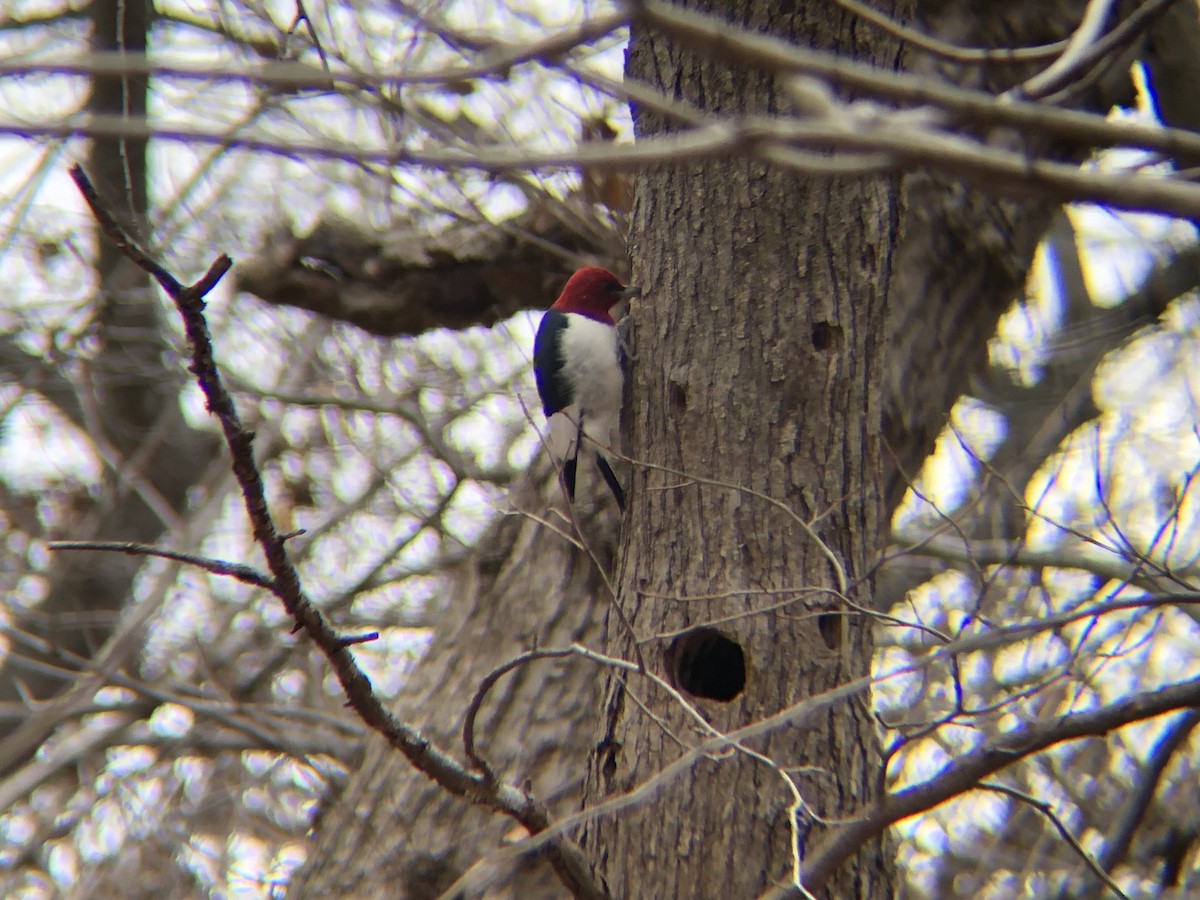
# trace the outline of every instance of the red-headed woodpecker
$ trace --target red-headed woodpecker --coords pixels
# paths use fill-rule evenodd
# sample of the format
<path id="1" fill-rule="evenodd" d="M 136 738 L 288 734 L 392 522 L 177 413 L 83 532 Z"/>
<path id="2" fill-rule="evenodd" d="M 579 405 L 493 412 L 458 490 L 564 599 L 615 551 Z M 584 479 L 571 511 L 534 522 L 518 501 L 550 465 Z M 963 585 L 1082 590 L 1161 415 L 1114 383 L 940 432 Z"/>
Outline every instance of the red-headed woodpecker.
<path id="1" fill-rule="evenodd" d="M 577 459 L 584 437 L 588 439 L 600 470 L 620 508 L 624 509 L 624 491 L 601 449 L 618 447 L 623 378 L 617 330 L 610 310 L 621 298 L 637 292 L 635 288 L 626 288 L 613 274 L 599 267 L 585 267 L 573 273 L 556 301 L 543 316 L 534 343 L 534 374 L 549 428 L 548 446 L 556 460 L 562 460 L 564 484 L 569 498 L 574 500 Z"/>

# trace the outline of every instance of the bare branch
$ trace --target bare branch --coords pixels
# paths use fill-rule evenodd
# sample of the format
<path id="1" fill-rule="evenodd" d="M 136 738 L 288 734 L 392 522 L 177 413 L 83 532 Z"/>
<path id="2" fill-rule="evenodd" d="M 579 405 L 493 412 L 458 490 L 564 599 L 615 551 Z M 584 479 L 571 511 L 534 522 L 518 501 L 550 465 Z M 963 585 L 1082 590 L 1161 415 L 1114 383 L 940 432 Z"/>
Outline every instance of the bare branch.
<path id="1" fill-rule="evenodd" d="M 354 90 L 406 85 L 453 85 L 479 78 L 504 77 L 514 67 L 531 61 L 552 62 L 581 45 L 593 42 L 628 24 L 627 16 L 614 13 L 597 17 L 578 26 L 564 29 L 540 40 L 521 44 L 499 44 L 481 53 L 479 62 L 470 65 L 444 66 L 427 72 L 399 71 L 358 72 L 347 68 L 323 71 L 305 63 L 288 60 L 274 60 L 261 64 L 249 65 L 226 62 L 217 67 L 159 60 L 145 54 L 110 52 L 93 52 L 71 59 L 50 61 L 17 57 L 0 60 L 0 76 L 30 74 L 95 76 L 138 75 L 190 81 L 243 83 L 285 90 Z M 296 18 L 309 24 L 307 14 Z M 321 51 L 314 35 L 313 46 Z"/>
<path id="2" fill-rule="evenodd" d="M 806 883 L 810 889 L 819 887 L 839 865 L 867 840 L 901 819 L 929 810 L 954 797 L 976 788 L 984 778 L 1022 759 L 1064 742 L 1103 735 L 1129 724 L 1200 705 L 1200 679 L 1193 679 L 1154 691 L 1131 696 L 1106 706 L 1033 723 L 998 736 L 949 763 L 933 778 L 889 795 L 857 819 L 841 827 L 806 860 Z"/>
<path id="3" fill-rule="evenodd" d="M 1178 0 L 1149 0 L 1132 11 L 1125 20 L 1103 37 L 1096 40 L 1089 46 L 1081 46 L 1069 70 L 1064 66 L 1061 71 L 1061 77 L 1047 80 L 1048 84 L 1039 90 L 1031 90 L 1029 82 L 1012 93 L 1030 99 L 1042 99 L 1048 103 L 1057 103 L 1073 91 L 1073 85 L 1069 83 L 1070 77 L 1078 73 L 1105 68 L 1117 59 L 1120 51 L 1154 26 L 1157 20 L 1175 4 Z M 1078 29 L 1072 37 L 1072 41 L 1081 33 Z M 1049 73 L 1049 69 L 1039 77 L 1044 77 Z M 1089 5 L 1089 15 L 1092 9 Z"/>
<path id="4" fill-rule="evenodd" d="M 838 5 L 884 31 L 927 53 L 961 63 L 1006 64 L 1021 64 L 1053 57 L 1063 51 L 1067 44 L 1065 40 L 1039 46 L 996 49 L 992 48 L 964 47 L 943 41 L 896 20 L 860 0 L 834 0 Z"/>
<path id="5" fill-rule="evenodd" d="M 841 160 L 799 151 L 845 151 L 855 154 L 885 154 L 870 158 L 873 169 L 855 160 L 854 171 L 937 168 L 944 173 L 974 180 L 985 190 L 1006 194 L 1028 194 L 1063 202 L 1088 200 L 1118 209 L 1200 218 L 1200 185 L 1147 174 L 1115 174 L 1084 171 L 1073 165 L 1040 159 L 930 129 L 928 117 L 874 110 L 850 110 L 855 114 L 790 120 L 750 116 L 625 145 L 597 141 L 562 150 L 532 152 L 524 148 L 499 146 L 471 151 L 444 149 L 369 148 L 332 141 L 287 140 L 177 126 L 158 126 L 148 121 L 97 114 L 80 123 L 29 124 L 0 122 L 0 133 L 32 138 L 102 137 L 202 144 L 261 152 L 291 158 L 335 159 L 391 165 L 407 164 L 442 169 L 469 169 L 493 172 L 587 168 L 617 171 L 752 154 L 819 176 L 846 171 Z M 1117 122 L 1035 105 L 1024 126 L 1100 146 L 1126 146 L 1161 150 L 1177 160 L 1200 159 L 1200 135 Z M 1009 114 L 1020 105 L 999 103 L 989 96 L 984 108 L 994 120 L 1021 118 Z"/>
<path id="6" fill-rule="evenodd" d="M 1053 810 L 1050 804 L 1022 791 L 1017 790 L 1008 786 L 994 783 L 980 783 L 979 788 L 1003 794 L 1026 804 L 1047 818 L 1071 848 L 1114 895 L 1123 900 L 1131 900 L 1128 896 L 1112 878 L 1101 864 L 1087 852 L 1060 817 Z"/>
<path id="7" fill-rule="evenodd" d="M 645 23 L 696 47 L 743 64 L 764 68 L 777 74 L 814 77 L 870 96 L 910 104 L 926 104 L 956 115 L 956 119 L 977 126 L 1004 126 L 1051 135 L 1092 147 L 1133 146 L 1156 150 L 1172 158 L 1200 160 L 1200 136 L 1183 130 L 1130 123 L 1111 123 L 1103 116 L 1018 100 L 1000 101 L 995 95 L 900 71 L 886 71 L 833 54 L 800 47 L 770 36 L 731 29 L 728 23 L 714 16 L 681 10 L 659 0 L 647 0 L 638 7 Z"/>
<path id="8" fill-rule="evenodd" d="M 1014 90 L 1012 94 L 1029 98 L 1041 97 L 1060 89 L 1081 69 L 1085 67 L 1088 52 L 1095 45 L 1103 31 L 1115 4 L 1115 0 L 1089 0 L 1079 26 L 1072 34 L 1063 52 L 1049 67 Z"/>
<path id="9" fill-rule="evenodd" d="M 1192 710 L 1178 717 L 1157 741 L 1140 774 L 1134 790 L 1127 795 L 1124 806 L 1116 818 L 1102 851 L 1098 855 L 1098 860 L 1103 869 L 1110 871 L 1126 858 L 1134 835 L 1141 824 L 1169 762 L 1200 722 L 1200 710 Z"/>
<path id="10" fill-rule="evenodd" d="M 900 545 L 910 548 L 905 552 L 951 561 L 983 565 L 1009 566 L 1014 565 L 1035 568 L 1055 567 L 1081 570 L 1105 579 L 1130 584 L 1178 603 L 1181 611 L 1200 623 L 1200 611 L 1194 608 L 1200 596 L 1179 591 L 1179 586 L 1200 577 L 1200 572 L 1188 570 L 1157 573 L 1149 571 L 1146 560 L 1131 560 L 1117 554 L 1105 555 L 1086 551 L 1083 546 L 1057 546 L 1040 549 L 1028 547 L 1022 543 L 999 540 L 966 541 L 949 535 L 921 535 L 905 533 L 893 537 Z"/>
<path id="11" fill-rule="evenodd" d="M 483 778 L 467 771 L 415 729 L 401 722 L 384 706 L 352 656 L 346 639 L 337 634 L 303 593 L 298 574 L 290 560 L 284 537 L 278 533 L 266 501 L 264 484 L 253 454 L 253 434 L 244 428 L 215 363 L 202 299 L 233 264 L 226 255 L 219 256 L 197 283 L 185 287 L 130 239 L 105 207 L 81 167 L 76 164 L 70 173 L 104 232 L 130 260 L 150 273 L 174 302 L 182 319 L 192 354 L 190 369 L 206 398 L 208 409 L 218 420 L 232 457 L 232 465 L 256 539 L 265 556 L 272 576 L 272 588 L 296 623 L 296 628 L 305 630 L 331 663 L 351 706 L 369 726 L 386 737 L 410 762 L 446 790 L 484 804 L 517 820 L 533 835 L 552 825 L 546 808 L 526 792 L 506 785 L 489 783 Z M 600 900 L 608 894 L 593 878 L 580 849 L 572 842 L 558 835 L 547 849 L 550 861 L 568 889 L 577 896 Z"/>
<path id="12" fill-rule="evenodd" d="M 232 577 L 241 582 L 252 586 L 273 590 L 274 585 L 271 579 L 249 566 L 168 550 L 134 542 L 84 541 L 52 541 L 47 545 L 50 550 L 98 551 L 123 553 L 129 555 L 151 556 L 175 561 L 198 567 L 213 574 Z"/>

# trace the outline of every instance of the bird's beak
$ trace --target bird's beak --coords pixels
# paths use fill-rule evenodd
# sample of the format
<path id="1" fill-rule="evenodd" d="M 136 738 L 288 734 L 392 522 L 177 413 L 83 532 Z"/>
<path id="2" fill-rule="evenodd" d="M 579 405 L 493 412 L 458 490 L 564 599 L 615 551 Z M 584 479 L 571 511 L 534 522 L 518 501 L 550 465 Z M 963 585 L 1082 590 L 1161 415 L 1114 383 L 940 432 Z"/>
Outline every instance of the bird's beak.
<path id="1" fill-rule="evenodd" d="M 629 299 L 633 297 L 640 297 L 642 293 L 642 289 L 638 286 L 634 285 L 630 285 L 625 287 L 617 293 L 623 299 Z"/>

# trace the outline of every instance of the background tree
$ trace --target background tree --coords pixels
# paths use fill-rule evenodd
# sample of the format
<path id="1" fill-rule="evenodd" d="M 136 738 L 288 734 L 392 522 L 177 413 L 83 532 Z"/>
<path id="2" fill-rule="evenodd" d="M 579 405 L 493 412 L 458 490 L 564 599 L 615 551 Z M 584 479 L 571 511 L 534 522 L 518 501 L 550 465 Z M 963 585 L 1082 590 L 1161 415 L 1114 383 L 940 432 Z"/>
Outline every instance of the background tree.
<path id="1" fill-rule="evenodd" d="M 208 312 L 277 513 L 309 594 L 343 632 L 382 626 L 382 640 L 354 650 L 403 718 L 445 749 L 456 745 L 463 711 L 485 676 L 523 651 L 578 643 L 613 655 L 524 660 L 483 696 L 473 745 L 506 785 L 525 785 L 571 830 L 612 892 L 786 888 L 797 836 L 808 889 L 867 894 L 891 878 L 884 829 L 919 812 L 894 835 L 906 887 L 924 893 L 1058 893 L 1186 891 L 1191 872 L 1187 743 L 1196 696 L 1187 678 L 1190 490 L 1194 439 L 1186 359 L 1191 229 L 1115 217 L 1111 233 L 1142 249 L 1102 266 L 1096 212 L 1056 213 L 1069 198 L 1194 217 L 1197 192 L 1167 170 L 1128 177 L 1114 168 L 1190 162 L 1194 137 L 1070 112 L 1134 104 L 1127 63 L 1147 64 L 1166 123 L 1188 126 L 1193 4 L 917 4 L 916 14 L 840 0 L 838 14 L 748 6 L 713 20 L 653 2 L 637 8 L 628 81 L 613 81 L 626 13 L 586 8 L 577 20 L 505 20 L 501 45 L 460 6 L 443 11 L 303 8 L 287 23 L 254 8 L 157 9 L 149 60 L 92 53 L 42 63 L 36 48 L 77 40 L 71 9 L 4 25 L 23 51 L 5 69 L 29 80 L 65 70 L 129 84 L 150 73 L 149 117 L 126 101 L 81 120 L 30 114 L 0 128 L 48 149 L 47 166 L 80 135 L 162 146 L 164 178 L 151 177 L 144 236 L 181 278 L 231 243 L 256 248 L 235 281 L 267 302 L 215 293 Z M 67 648 L 59 627 L 40 643 L 32 623 L 53 607 L 45 540 L 81 536 L 79 504 L 130 495 L 157 512 L 162 547 L 254 562 L 224 460 L 186 487 L 175 519 L 122 460 L 152 453 L 152 433 L 115 454 L 96 428 L 42 449 L 53 465 L 31 466 L 27 448 L 75 420 L 41 379 L 87 369 L 145 328 L 108 327 L 106 293 L 63 303 L 80 264 L 92 264 L 79 214 L 49 219 L 63 182 L 50 174 L 15 191 L 6 264 L 21 276 L 12 347 L 57 349 L 53 369 L 13 366 L 5 447 L 23 450 L 6 469 L 14 588 L 31 615 L 9 615 L 6 662 L 74 685 L 55 702 L 19 683 L 9 713 L 49 736 L 41 748 L 5 740 L 8 889 L 53 885 L 90 895 L 131 878 L 175 893 L 283 880 L 302 855 L 311 863 L 289 880 L 295 894 L 434 895 L 451 886 L 557 896 L 563 883 L 522 856 L 524 828 L 438 789 L 380 740 L 365 743 L 308 639 L 287 639 L 277 602 L 256 588 L 151 562 L 132 581 L 113 635 L 149 627 L 139 656 Z M 424 330 L 487 323 L 554 294 L 556 281 L 584 259 L 619 266 L 628 188 L 612 171 L 640 167 L 631 251 L 646 300 L 634 307 L 629 446 L 632 507 L 618 555 L 611 511 L 592 497 L 569 522 L 544 463 L 508 495 L 503 491 L 535 449 L 511 381 L 526 374 L 527 317 L 451 338 Z M 152 348 L 122 395 L 172 413 L 163 363 L 188 353 L 171 318 L 155 316 Z M 708 624 L 745 649 L 749 680 L 730 704 L 697 696 L 737 686 L 712 639 L 677 642 L 678 630 Z M 944 440 L 899 511 L 886 567 L 873 567 L 885 524 L 966 385 Z M 636 101 L 638 143 L 611 143 L 625 126 L 603 95 Z M 210 422 L 187 389 L 180 403 L 202 459 Z M 1024 286 L 1028 297 L 1001 323 L 989 370 L 980 365 L 998 318 Z M 613 603 L 631 624 L 650 675 L 615 668 L 638 660 Z M 1158 356 L 1159 383 L 1122 392 Z M 529 99 L 553 83 L 570 112 Z M 735 752 L 720 733 L 759 722 Z M 326 178 L 342 186 L 326 207 L 312 200 Z M 103 468 L 124 476 L 108 494 L 94 489 Z M 1096 147 L 1128 151 L 1076 169 Z M 135 182 L 124 172 L 107 183 L 111 198 Z M 322 795 L 314 842 L 299 842 Z M 526 175 L 567 164 L 581 177 Z M 871 757 L 879 725 L 887 768 Z M 872 629 L 882 643 L 867 679 Z M 1123 357 L 1104 352 L 1138 333 Z"/>

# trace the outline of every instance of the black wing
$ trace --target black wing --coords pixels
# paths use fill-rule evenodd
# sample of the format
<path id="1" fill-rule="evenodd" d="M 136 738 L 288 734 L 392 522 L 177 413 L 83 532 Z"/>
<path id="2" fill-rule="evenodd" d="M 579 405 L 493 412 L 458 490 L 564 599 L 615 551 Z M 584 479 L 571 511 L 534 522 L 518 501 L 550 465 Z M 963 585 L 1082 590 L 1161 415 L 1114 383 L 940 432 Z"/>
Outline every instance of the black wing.
<path id="1" fill-rule="evenodd" d="M 534 369 L 538 392 L 543 405 L 544 414 L 548 417 L 573 403 L 569 386 L 561 376 L 563 361 L 561 349 L 562 338 L 568 323 L 567 315 L 550 309 L 544 315 L 535 337 L 534 350 Z"/>

